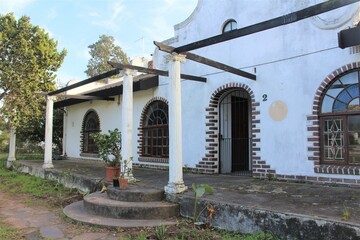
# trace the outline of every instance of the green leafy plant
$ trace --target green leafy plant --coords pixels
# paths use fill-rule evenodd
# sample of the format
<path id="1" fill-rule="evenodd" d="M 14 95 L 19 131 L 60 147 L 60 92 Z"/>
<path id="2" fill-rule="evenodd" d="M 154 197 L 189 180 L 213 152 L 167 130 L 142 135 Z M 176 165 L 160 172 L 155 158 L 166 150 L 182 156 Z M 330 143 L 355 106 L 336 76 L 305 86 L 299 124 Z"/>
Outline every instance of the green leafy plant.
<path id="1" fill-rule="evenodd" d="M 103 159 L 106 166 L 113 167 L 118 167 L 120 166 L 121 158 L 121 135 L 120 131 L 116 128 L 114 130 L 110 130 L 109 129 L 108 134 L 104 133 L 95 133 L 91 134 L 91 136 L 94 140 L 97 145 L 99 152 L 99 156 Z"/>
<path id="2" fill-rule="evenodd" d="M 211 186 L 207 184 L 197 184 L 193 183 L 192 186 L 193 189 L 195 194 L 194 204 L 193 217 L 193 221 L 196 222 L 197 222 L 200 215 L 202 211 L 198 214 L 197 213 L 197 209 L 198 199 L 200 198 L 206 193 L 212 194 L 213 192 L 213 190 Z"/>
<path id="3" fill-rule="evenodd" d="M 133 159 L 132 156 L 129 160 L 125 159 L 122 162 L 122 169 L 120 174 L 120 178 L 126 178 L 126 176 L 129 176 L 132 172 L 132 168 L 129 168 L 129 164 L 132 160 Z"/>
<path id="4" fill-rule="evenodd" d="M 163 225 L 162 226 L 156 227 L 155 231 L 155 235 L 157 240 L 162 240 L 166 239 L 166 237 L 167 227 Z"/>
<path id="5" fill-rule="evenodd" d="M 346 207 L 344 207 L 342 215 L 342 220 L 345 220 L 346 221 L 351 219 L 351 215 L 350 210 Z"/>

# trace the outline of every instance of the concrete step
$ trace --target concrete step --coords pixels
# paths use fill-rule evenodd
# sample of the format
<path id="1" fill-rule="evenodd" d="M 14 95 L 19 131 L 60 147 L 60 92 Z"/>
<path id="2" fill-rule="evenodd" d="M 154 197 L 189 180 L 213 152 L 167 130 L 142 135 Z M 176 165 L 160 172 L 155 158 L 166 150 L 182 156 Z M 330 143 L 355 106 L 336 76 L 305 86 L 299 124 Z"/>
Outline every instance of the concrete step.
<path id="1" fill-rule="evenodd" d="M 128 185 L 128 189 L 124 190 L 120 189 L 117 187 L 108 187 L 107 194 L 109 198 L 115 200 L 119 201 L 132 202 L 145 202 L 162 201 L 164 198 L 164 191 L 159 189 L 149 188 L 147 188 L 135 185 L 136 186 L 130 185 Z"/>
<path id="2" fill-rule="evenodd" d="M 179 212 L 179 208 L 177 204 L 162 201 L 140 202 L 131 202 L 119 201 L 108 198 L 107 194 L 98 192 L 90 194 L 84 197 L 84 208 L 88 213 L 105 217 L 115 218 L 122 219 L 166 219 L 166 218 L 178 216 Z"/>
<path id="3" fill-rule="evenodd" d="M 94 225 L 98 226 L 115 227 L 127 228 L 142 227 L 153 227 L 165 225 L 176 225 L 176 218 L 160 219 L 148 219 L 144 220 L 124 219 L 112 218 L 100 216 L 88 213 L 85 209 L 83 201 L 79 201 L 71 204 L 65 207 L 63 211 L 66 216 L 76 221 L 80 222 Z"/>

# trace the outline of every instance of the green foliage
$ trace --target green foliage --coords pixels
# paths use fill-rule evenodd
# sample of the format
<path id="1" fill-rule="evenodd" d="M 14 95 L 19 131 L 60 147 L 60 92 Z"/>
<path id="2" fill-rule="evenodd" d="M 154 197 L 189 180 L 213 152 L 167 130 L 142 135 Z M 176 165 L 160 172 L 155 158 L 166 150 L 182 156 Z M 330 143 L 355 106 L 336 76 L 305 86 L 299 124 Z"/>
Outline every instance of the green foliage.
<path id="1" fill-rule="evenodd" d="M 8 152 L 9 146 L 9 130 L 5 129 L 7 130 L 0 130 L 0 152 Z"/>
<path id="2" fill-rule="evenodd" d="M 22 148 L 29 148 L 29 146 L 35 146 L 35 150 L 39 142 L 45 141 L 45 113 L 42 113 L 39 119 L 30 119 L 26 125 L 19 126 L 16 130 L 17 147 Z M 63 111 L 59 109 L 54 109 L 53 118 L 53 144 L 57 147 L 53 150 L 57 154 L 62 154 L 63 126 Z M 28 149 L 31 150 L 33 149 Z"/>
<path id="3" fill-rule="evenodd" d="M 130 161 L 131 163 L 133 158 L 128 159 L 130 160 L 125 159 L 121 161 L 123 162 L 122 167 L 122 168 L 120 176 L 120 178 L 124 178 L 130 174 L 132 173 L 132 168 L 129 168 L 128 163 L 129 165 Z"/>
<path id="4" fill-rule="evenodd" d="M 120 151 L 121 153 L 121 134 L 119 130 L 120 129 L 115 128 L 114 130 L 110 130 L 109 129 L 108 134 L 104 133 L 99 133 L 101 132 L 91 134 L 91 136 L 94 140 L 97 145 L 99 152 L 99 156 L 103 159 L 106 166 L 117 167 L 121 166 L 120 165 L 121 157 Z"/>
<path id="5" fill-rule="evenodd" d="M 344 206 L 342 214 L 342 220 L 343 220 L 347 221 L 351 219 L 351 214 L 349 208 L 348 208 Z"/>
<path id="6" fill-rule="evenodd" d="M 198 199 L 202 197 L 205 193 L 209 193 L 212 194 L 213 192 L 213 191 L 212 187 L 207 184 L 197 184 L 193 183 L 192 186 L 193 189 L 195 194 L 194 204 L 193 217 L 194 222 L 197 222 L 198 220 L 199 215 L 197 213 L 197 209 Z"/>
<path id="7" fill-rule="evenodd" d="M 53 40 L 45 30 L 31 24 L 29 17 L 24 16 L 16 20 L 13 14 L 10 13 L 5 15 L 0 15 L 0 80 L 0 99 L 3 104 L 0 110 L 1 115 L 8 120 L 9 125 L 16 127 L 20 125 L 25 125 L 29 120 L 38 118 L 44 110 L 45 98 L 33 93 L 40 91 L 45 92 L 55 90 L 55 73 L 61 65 L 66 54 L 65 48 L 59 53 L 57 49 L 57 42 Z"/>
<path id="8" fill-rule="evenodd" d="M 246 237 L 242 238 L 245 240 L 275 240 L 279 239 L 277 238 L 271 234 L 269 233 L 261 232 L 257 232 L 252 234 L 246 236 Z"/>
<path id="9" fill-rule="evenodd" d="M 107 62 L 108 61 L 119 63 L 128 63 L 129 59 L 119 46 L 115 45 L 115 41 L 114 37 L 105 35 L 101 35 L 96 43 L 88 46 L 89 50 L 89 54 L 92 56 L 88 63 L 86 73 L 90 77 L 96 76 L 105 72 L 109 71 L 113 69 Z"/>
<path id="10" fill-rule="evenodd" d="M 0 221 L 0 239 L 9 240 L 14 240 L 23 239 L 23 235 L 18 229 L 11 227 L 7 226 L 7 225 Z"/>
<path id="11" fill-rule="evenodd" d="M 167 227 L 163 225 L 161 226 L 159 226 L 155 228 L 155 235 L 157 240 L 162 240 L 166 239 L 166 237 Z"/>
<path id="12" fill-rule="evenodd" d="M 145 232 L 141 231 L 140 232 L 138 236 L 137 236 L 136 240 L 147 240 L 148 239 Z"/>

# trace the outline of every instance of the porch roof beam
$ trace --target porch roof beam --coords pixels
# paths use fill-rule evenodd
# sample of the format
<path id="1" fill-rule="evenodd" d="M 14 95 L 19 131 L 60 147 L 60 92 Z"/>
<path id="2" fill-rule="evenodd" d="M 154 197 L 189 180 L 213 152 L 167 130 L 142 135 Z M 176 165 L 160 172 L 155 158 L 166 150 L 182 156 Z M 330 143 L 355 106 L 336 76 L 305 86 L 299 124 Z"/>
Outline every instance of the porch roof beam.
<path id="1" fill-rule="evenodd" d="M 110 101 L 114 101 L 114 98 L 108 97 L 95 96 L 87 95 L 71 95 L 65 94 L 67 95 L 59 95 L 64 97 L 67 98 L 79 99 L 90 100 L 101 100 Z"/>
<path id="2" fill-rule="evenodd" d="M 184 52 L 180 54 L 182 54 L 186 56 L 186 58 L 191 60 L 197 62 L 216 68 L 222 70 L 241 76 L 252 80 L 256 80 L 256 75 L 246 72 L 228 65 L 215 61 L 211 59 L 207 58 L 188 52 Z M 169 53 L 175 52 L 175 48 L 161 43 L 159 42 L 154 41 L 154 44 L 162 51 Z"/>
<path id="3" fill-rule="evenodd" d="M 110 77 L 114 75 L 119 74 L 119 70 L 117 69 L 115 69 L 104 73 L 87 79 L 77 83 L 71 85 L 48 93 L 49 96 L 55 95 L 72 89 L 88 84 L 102 79 Z"/>
<path id="4" fill-rule="evenodd" d="M 329 0 L 331 1 L 326 1 L 295 12 L 265 21 L 252 25 L 242 28 L 234 30 L 218 35 L 205 39 L 181 46 L 174 49 L 174 52 L 178 53 L 182 53 L 212 45 L 230 40 L 248 35 L 281 26 L 296 22 L 307 18 L 327 12 L 348 5 L 358 2 L 359 0 Z"/>
<path id="5" fill-rule="evenodd" d="M 128 69 L 134 70 L 145 73 L 158 75 L 161 76 L 169 76 L 169 75 L 168 71 L 166 71 L 155 69 L 141 67 L 132 65 L 117 63 L 109 61 L 108 60 L 108 64 L 109 64 L 113 67 L 119 70 Z M 189 80 L 202 82 L 206 82 L 207 80 L 206 78 L 190 75 L 185 74 L 181 74 L 181 79 L 185 79 Z"/>

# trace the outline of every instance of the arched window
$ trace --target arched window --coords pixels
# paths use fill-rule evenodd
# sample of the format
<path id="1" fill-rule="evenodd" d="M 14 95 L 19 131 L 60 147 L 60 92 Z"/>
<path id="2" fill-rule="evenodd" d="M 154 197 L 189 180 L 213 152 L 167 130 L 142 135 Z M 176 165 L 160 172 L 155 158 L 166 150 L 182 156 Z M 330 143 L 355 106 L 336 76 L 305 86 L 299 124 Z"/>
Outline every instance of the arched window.
<path id="1" fill-rule="evenodd" d="M 168 106 L 165 102 L 159 101 L 155 101 L 150 104 L 145 112 L 145 116 L 143 120 L 143 142 L 142 155 L 150 157 L 158 157 L 162 158 L 164 157 L 168 157 L 169 153 L 169 142 L 168 119 Z"/>
<path id="2" fill-rule="evenodd" d="M 222 33 L 228 32 L 233 30 L 237 29 L 237 22 L 235 20 L 231 19 L 227 21 L 226 21 L 224 25 L 223 26 Z"/>
<path id="3" fill-rule="evenodd" d="M 91 136 L 92 133 L 100 132 L 100 125 L 99 118 L 96 112 L 92 110 L 85 115 L 83 122 L 82 131 L 83 135 L 82 144 L 82 152 L 85 153 L 98 153 L 98 149 L 96 145 L 96 144 Z"/>
<path id="4" fill-rule="evenodd" d="M 321 136 L 321 148 L 322 152 L 321 163 L 326 164 L 356 165 L 360 164 L 360 101 L 359 103 L 360 96 L 359 92 L 360 70 L 348 72 L 336 78 L 330 86 L 328 86 L 322 97 L 320 118 Z"/>

